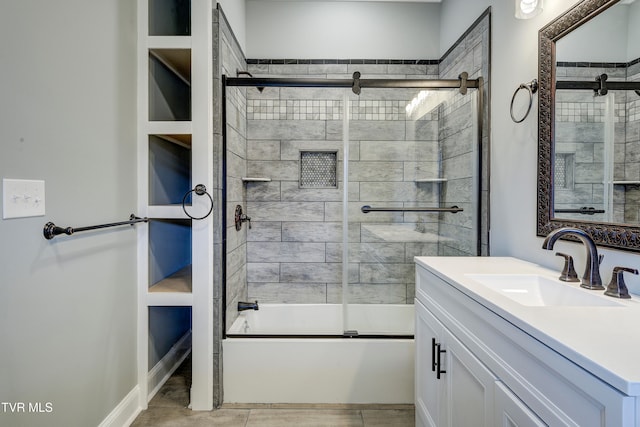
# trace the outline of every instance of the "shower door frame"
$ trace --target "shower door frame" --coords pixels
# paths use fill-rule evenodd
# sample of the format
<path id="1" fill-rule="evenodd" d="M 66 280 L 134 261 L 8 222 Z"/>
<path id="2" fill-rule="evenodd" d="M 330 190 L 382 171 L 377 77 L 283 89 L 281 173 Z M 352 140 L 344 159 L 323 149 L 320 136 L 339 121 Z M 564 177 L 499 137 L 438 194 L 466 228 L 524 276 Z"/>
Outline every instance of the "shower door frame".
<path id="1" fill-rule="evenodd" d="M 221 177 L 222 181 L 221 204 L 222 239 L 221 263 L 223 283 L 222 296 L 222 305 L 224 312 L 222 316 L 222 339 L 227 337 L 226 311 L 227 303 L 226 271 L 227 225 L 227 163 L 226 159 L 227 151 L 227 133 L 226 129 L 227 107 L 226 87 L 254 87 L 258 88 L 271 87 L 314 88 L 351 88 L 354 93 L 359 95 L 362 88 L 376 88 L 433 89 L 459 89 L 461 95 L 467 95 L 467 89 L 477 89 L 476 105 L 477 131 L 476 137 L 478 154 L 477 159 L 478 174 L 477 178 L 477 204 L 476 217 L 478 229 L 476 247 L 477 256 L 481 255 L 482 235 L 482 208 L 483 126 L 483 90 L 484 82 L 482 76 L 475 79 L 468 79 L 466 72 L 460 74 L 458 79 L 359 79 L 360 73 L 355 71 L 353 79 L 270 78 L 250 77 L 246 78 L 222 76 L 222 151 L 224 158 L 222 165 Z M 407 339 L 414 335 L 354 334 L 349 331 L 344 330 L 342 334 L 329 335 L 305 334 L 232 334 L 233 338 L 384 338 Z M 345 150 L 344 167 L 346 171 L 348 155 Z M 344 285 L 345 267 L 343 264 L 343 287 Z M 344 116 L 348 117 L 348 111 L 345 107 Z M 349 253 L 345 246 L 343 254 Z M 344 192 L 349 192 L 345 187 Z M 347 179 L 346 174 L 343 180 Z"/>

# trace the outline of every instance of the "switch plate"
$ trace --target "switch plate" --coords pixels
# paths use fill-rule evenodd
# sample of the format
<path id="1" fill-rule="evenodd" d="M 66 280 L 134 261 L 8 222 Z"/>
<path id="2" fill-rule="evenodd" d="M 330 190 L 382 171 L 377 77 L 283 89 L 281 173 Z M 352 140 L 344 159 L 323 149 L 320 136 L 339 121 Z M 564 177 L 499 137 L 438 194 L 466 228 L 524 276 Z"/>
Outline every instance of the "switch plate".
<path id="1" fill-rule="evenodd" d="M 45 182 L 42 180 L 29 180 L 11 179 L 3 178 L 3 219 L 40 216 L 45 216 Z"/>

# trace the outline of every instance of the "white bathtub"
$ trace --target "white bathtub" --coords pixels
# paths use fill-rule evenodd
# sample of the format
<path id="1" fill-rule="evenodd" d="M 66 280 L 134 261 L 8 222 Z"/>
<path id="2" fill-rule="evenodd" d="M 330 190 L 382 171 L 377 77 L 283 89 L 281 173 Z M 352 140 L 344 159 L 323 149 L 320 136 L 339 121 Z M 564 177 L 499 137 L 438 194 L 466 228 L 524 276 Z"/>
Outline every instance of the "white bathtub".
<path id="1" fill-rule="evenodd" d="M 412 404 L 414 400 L 414 340 L 409 338 L 249 338 L 228 337 L 223 342 L 223 371 L 224 403 L 357 403 Z M 260 304 L 260 311 L 244 311 L 229 329 L 229 335 L 256 334 L 341 335 L 343 331 L 342 322 L 342 306 L 338 304 Z M 360 335 L 413 335 L 414 310 L 412 305 L 350 305 L 348 329 L 356 329 Z"/>

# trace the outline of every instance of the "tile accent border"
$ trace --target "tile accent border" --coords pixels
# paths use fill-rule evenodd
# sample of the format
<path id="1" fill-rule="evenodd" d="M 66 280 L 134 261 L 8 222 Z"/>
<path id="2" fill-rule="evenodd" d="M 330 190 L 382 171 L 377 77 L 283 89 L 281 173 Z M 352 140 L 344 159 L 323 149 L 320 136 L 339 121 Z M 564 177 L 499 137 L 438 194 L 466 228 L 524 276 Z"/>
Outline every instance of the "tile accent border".
<path id="1" fill-rule="evenodd" d="M 321 64 L 339 64 L 343 65 L 360 64 L 372 64 L 395 65 L 438 65 L 441 60 L 425 59 L 247 59 L 247 65 L 298 65 Z"/>
<path id="2" fill-rule="evenodd" d="M 559 61 L 556 64 L 557 67 L 566 67 L 589 68 L 627 68 L 633 65 L 640 63 L 640 57 L 626 63 L 624 62 L 581 62 Z"/>

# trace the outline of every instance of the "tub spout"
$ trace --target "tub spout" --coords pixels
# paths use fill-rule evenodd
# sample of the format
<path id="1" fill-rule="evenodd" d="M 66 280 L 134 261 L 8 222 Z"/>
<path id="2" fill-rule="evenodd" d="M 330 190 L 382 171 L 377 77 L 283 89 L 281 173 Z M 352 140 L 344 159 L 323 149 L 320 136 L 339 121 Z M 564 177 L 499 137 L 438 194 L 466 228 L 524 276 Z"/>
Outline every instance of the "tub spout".
<path id="1" fill-rule="evenodd" d="M 255 302 L 238 302 L 237 309 L 240 313 L 240 311 L 251 310 L 259 310 L 259 307 L 257 299 Z"/>

